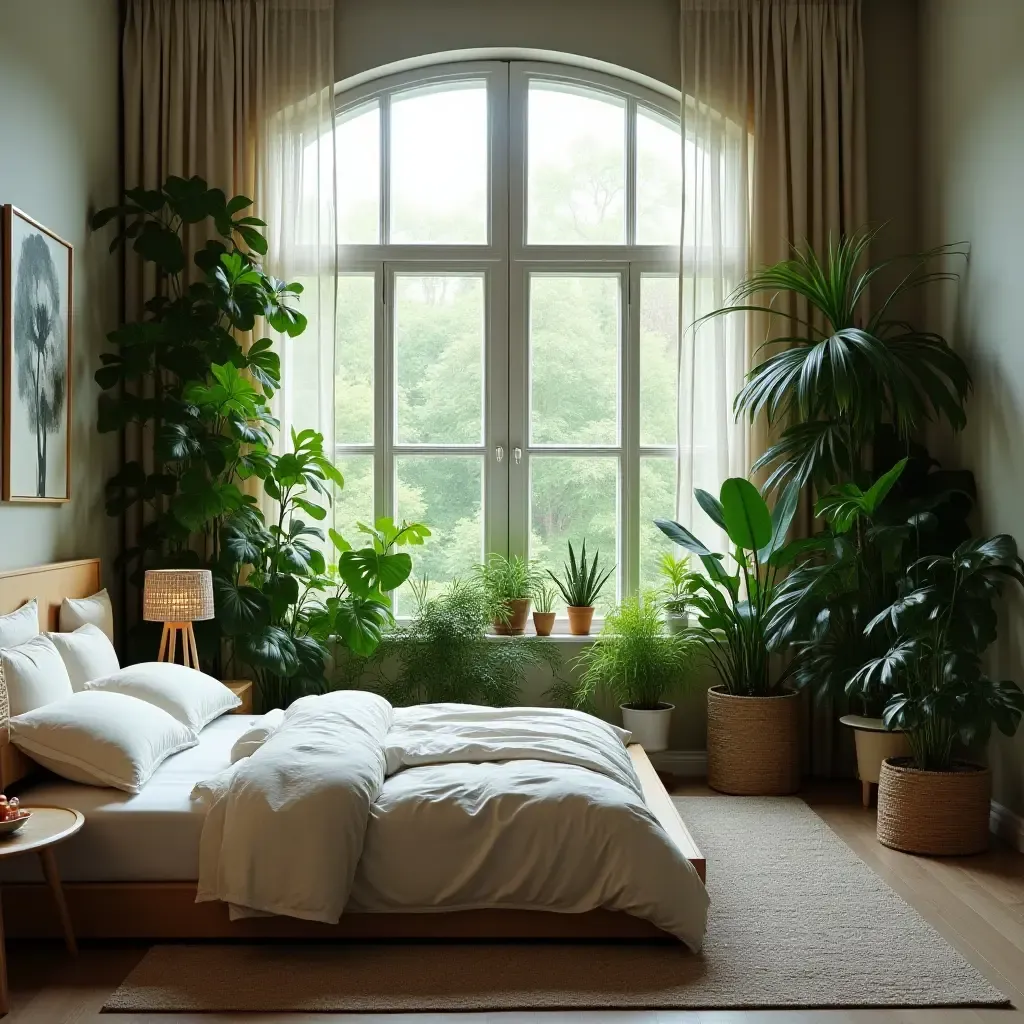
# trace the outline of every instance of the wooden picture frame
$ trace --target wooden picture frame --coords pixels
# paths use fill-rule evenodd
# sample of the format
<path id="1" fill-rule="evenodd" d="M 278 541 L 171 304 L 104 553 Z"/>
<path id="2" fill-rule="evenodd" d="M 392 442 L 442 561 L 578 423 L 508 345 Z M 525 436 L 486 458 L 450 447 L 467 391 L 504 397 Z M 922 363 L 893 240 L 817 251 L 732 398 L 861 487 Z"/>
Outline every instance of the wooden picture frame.
<path id="1" fill-rule="evenodd" d="M 3 417 L 2 491 L 3 501 L 57 504 L 71 500 L 71 470 L 74 262 L 72 245 L 19 209 L 9 204 L 3 206 L 2 269 Z M 34 315 L 24 312 L 34 302 Z"/>

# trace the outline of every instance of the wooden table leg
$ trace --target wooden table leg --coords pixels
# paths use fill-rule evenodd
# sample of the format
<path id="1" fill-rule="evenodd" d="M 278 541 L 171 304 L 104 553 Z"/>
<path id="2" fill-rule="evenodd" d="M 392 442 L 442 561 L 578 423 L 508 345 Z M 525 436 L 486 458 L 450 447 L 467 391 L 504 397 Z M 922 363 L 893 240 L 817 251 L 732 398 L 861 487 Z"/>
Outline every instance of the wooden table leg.
<path id="1" fill-rule="evenodd" d="M 6 1015 L 9 1011 L 9 1002 L 7 968 L 6 956 L 5 937 L 3 927 L 2 907 L 0 909 L 0 1016 Z"/>
<path id="2" fill-rule="evenodd" d="M 67 951 L 73 955 L 77 955 L 78 950 L 69 913 L 62 889 L 53 849 L 48 847 L 39 852 L 43 873 L 50 888 L 59 913 Z"/>

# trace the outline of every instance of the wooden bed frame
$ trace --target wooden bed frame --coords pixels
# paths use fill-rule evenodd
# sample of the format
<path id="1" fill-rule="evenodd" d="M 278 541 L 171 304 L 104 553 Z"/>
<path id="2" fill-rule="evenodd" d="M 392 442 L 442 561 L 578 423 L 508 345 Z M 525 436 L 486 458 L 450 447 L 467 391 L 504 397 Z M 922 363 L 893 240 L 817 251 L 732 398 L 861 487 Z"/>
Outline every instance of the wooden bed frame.
<path id="1" fill-rule="evenodd" d="M 65 883 L 63 889 L 77 936 L 86 939 L 332 939 L 336 940 L 469 939 L 677 940 L 648 922 L 624 913 L 605 910 L 568 914 L 543 911 L 489 910 L 429 913 L 347 914 L 334 926 L 281 917 L 256 918 L 230 921 L 226 905 L 218 902 L 195 903 L 195 883 L 185 882 Z M 91 559 L 0 573 L 0 614 L 6 614 L 34 597 L 39 600 L 40 628 L 55 630 L 62 599 L 86 597 L 100 589 L 100 560 Z M 3 885 L 3 925 L 9 937 L 36 938 L 59 937 L 62 933 L 49 888 L 41 883 Z M 707 864 L 643 749 L 638 744 L 628 747 L 648 805 L 672 841 L 705 880 Z M 9 742 L 7 693 L 0 672 L 0 789 L 28 782 L 40 769 Z"/>

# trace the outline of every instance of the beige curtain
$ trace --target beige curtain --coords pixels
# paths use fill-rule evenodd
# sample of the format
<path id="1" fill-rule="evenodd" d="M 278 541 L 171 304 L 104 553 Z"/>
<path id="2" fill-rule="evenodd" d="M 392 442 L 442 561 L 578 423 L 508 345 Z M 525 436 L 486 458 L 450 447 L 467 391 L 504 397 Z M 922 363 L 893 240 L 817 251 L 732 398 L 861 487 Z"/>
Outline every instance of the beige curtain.
<path id="1" fill-rule="evenodd" d="M 333 337 L 335 272 L 333 87 L 334 83 L 334 0 L 127 0 L 123 33 L 124 173 L 126 187 L 158 188 L 168 175 L 199 176 L 230 195 L 243 194 L 256 201 L 252 213 L 266 220 L 270 249 L 264 264 L 269 272 L 288 281 L 300 279 L 306 288 L 301 307 L 309 319 L 308 333 L 294 342 L 279 342 L 285 373 L 292 345 L 305 345 L 330 359 L 334 344 L 320 344 L 320 336 Z M 155 281 L 130 254 L 126 262 L 125 302 L 127 318 L 140 317 L 145 298 L 153 293 Z M 126 437 L 126 460 L 149 461 L 152 440 L 135 430 Z M 321 397 L 301 396 L 316 426 L 332 422 Z M 142 512 L 135 510 L 125 525 L 125 543 L 129 548 L 143 525 Z M 130 625 L 137 610 L 138 586 L 126 580 L 126 615 Z M 322 367 L 329 386 L 334 366 Z M 194 236 L 187 239 L 187 248 L 203 241 Z"/>
<path id="2" fill-rule="evenodd" d="M 806 241 L 821 251 L 831 239 L 867 224 L 865 100 L 861 0 L 682 0 L 680 33 L 683 89 L 684 203 L 682 286 L 684 327 L 706 312 L 722 305 L 742 273 L 787 257 L 791 245 Z M 680 362 L 680 421 L 679 512 L 683 522 L 702 522 L 691 498 L 693 484 L 715 492 L 724 476 L 745 471 L 769 443 L 765 424 L 734 425 L 730 404 L 773 326 L 762 318 L 736 314 L 684 334 Z M 831 774 L 847 761 L 836 748 L 835 709 L 822 705 L 809 710 L 807 764 L 814 774 Z M 809 508 L 801 528 L 810 529 Z"/>

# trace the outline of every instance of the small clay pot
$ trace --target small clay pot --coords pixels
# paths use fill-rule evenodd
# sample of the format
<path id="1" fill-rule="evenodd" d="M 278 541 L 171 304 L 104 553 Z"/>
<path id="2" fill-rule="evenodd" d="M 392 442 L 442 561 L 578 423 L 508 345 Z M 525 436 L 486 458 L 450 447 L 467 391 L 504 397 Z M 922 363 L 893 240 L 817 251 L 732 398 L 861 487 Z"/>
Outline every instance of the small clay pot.
<path id="1" fill-rule="evenodd" d="M 573 635 L 589 635 L 595 610 L 594 606 L 569 606 L 567 609 L 570 632 Z"/>
<path id="2" fill-rule="evenodd" d="M 533 618 L 536 634 L 545 637 L 550 636 L 555 622 L 556 614 L 554 611 L 544 612 L 533 610 Z"/>

